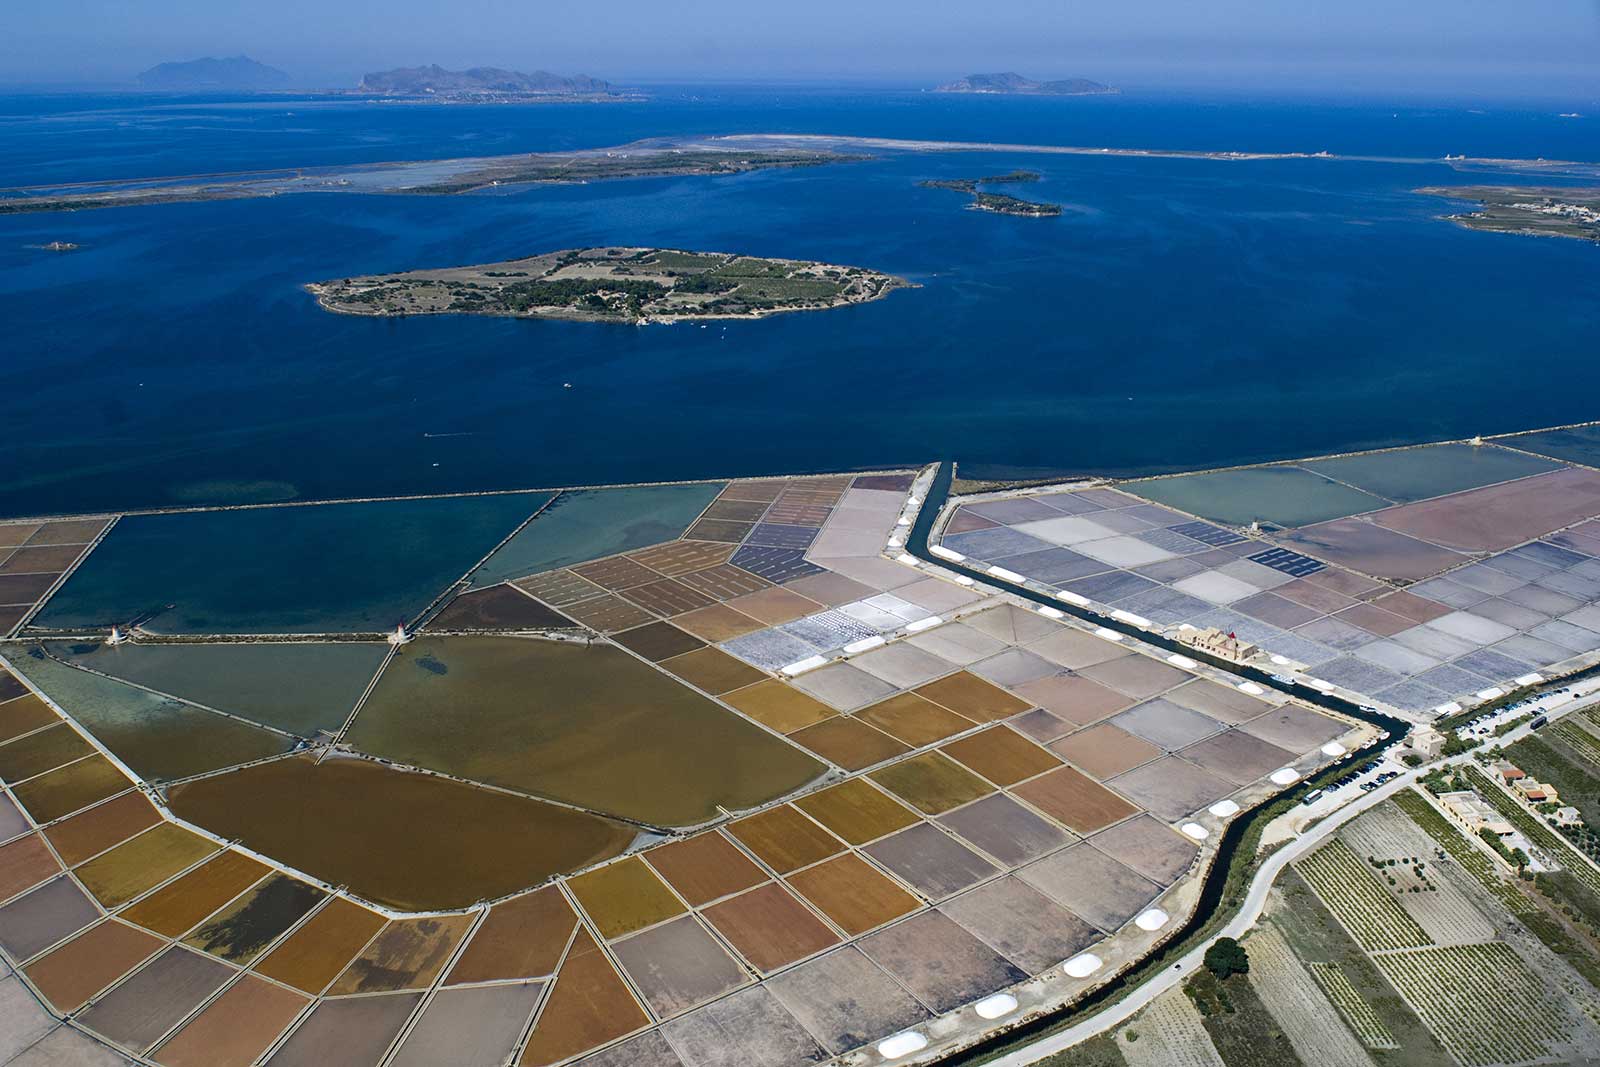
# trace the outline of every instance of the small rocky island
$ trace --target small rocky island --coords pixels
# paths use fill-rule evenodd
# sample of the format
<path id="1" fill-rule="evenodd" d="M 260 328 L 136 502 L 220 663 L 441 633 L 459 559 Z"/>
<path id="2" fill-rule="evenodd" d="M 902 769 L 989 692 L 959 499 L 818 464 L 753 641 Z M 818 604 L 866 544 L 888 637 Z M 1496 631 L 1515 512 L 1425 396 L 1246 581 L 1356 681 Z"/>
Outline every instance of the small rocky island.
<path id="1" fill-rule="evenodd" d="M 1443 216 L 1449 220 L 1468 229 L 1523 235 L 1563 237 L 1600 241 L 1600 188 L 1468 186 L 1464 187 L 1426 187 L 1415 190 L 1420 194 L 1479 202 L 1481 210 Z"/>
<path id="2" fill-rule="evenodd" d="M 1005 174 L 985 176 L 971 179 L 929 179 L 919 183 L 921 187 L 953 190 L 966 193 L 971 197 L 969 209 L 1033 218 L 1059 216 L 1063 210 L 1056 204 L 1031 201 L 1008 195 L 984 191 L 981 186 L 988 184 L 1012 184 L 1038 181 L 1041 176 L 1035 172 L 1018 170 Z"/>
<path id="3" fill-rule="evenodd" d="M 340 313 L 381 316 L 460 313 L 634 324 L 732 318 L 758 318 L 777 313 L 833 308 L 875 300 L 909 284 L 905 279 L 857 267 L 716 253 L 647 248 L 602 247 L 558 251 L 507 262 L 340 279 L 306 285 L 324 309 Z"/>
<path id="4" fill-rule="evenodd" d="M 934 92 L 1003 95 L 1038 95 L 1063 96 L 1116 94 L 1120 91 L 1107 85 L 1087 79 L 1075 78 L 1040 82 L 1022 76 L 1014 72 L 972 74 L 953 82 L 938 86 Z"/>

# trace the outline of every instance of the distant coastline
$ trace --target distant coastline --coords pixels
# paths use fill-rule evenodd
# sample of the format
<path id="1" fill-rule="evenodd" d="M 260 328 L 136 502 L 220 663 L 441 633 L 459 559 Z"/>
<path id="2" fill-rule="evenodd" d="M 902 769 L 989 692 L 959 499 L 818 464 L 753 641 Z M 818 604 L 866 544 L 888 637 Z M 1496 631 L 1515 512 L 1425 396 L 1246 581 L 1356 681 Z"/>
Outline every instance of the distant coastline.
<path id="1" fill-rule="evenodd" d="M 1415 190 L 1418 194 L 1479 202 L 1479 211 L 1442 216 L 1461 227 L 1480 231 L 1528 236 L 1556 237 L 1600 242 L 1600 188 L 1562 187 L 1467 186 L 1463 187 L 1426 187 Z"/>
<path id="2" fill-rule="evenodd" d="M 1027 78 L 1015 72 L 970 74 L 956 81 L 941 85 L 931 91 L 941 93 L 953 93 L 999 95 L 1062 96 L 1113 95 L 1120 93 L 1118 89 L 1102 83 L 1083 78 L 1062 79 L 1042 82 Z"/>
<path id="3" fill-rule="evenodd" d="M 491 67 L 478 67 L 455 71 L 432 65 L 366 73 L 353 91 L 357 93 L 463 103 L 593 100 L 615 100 L 623 96 L 608 81 L 584 75 L 563 76 L 540 70 L 530 73 Z"/>

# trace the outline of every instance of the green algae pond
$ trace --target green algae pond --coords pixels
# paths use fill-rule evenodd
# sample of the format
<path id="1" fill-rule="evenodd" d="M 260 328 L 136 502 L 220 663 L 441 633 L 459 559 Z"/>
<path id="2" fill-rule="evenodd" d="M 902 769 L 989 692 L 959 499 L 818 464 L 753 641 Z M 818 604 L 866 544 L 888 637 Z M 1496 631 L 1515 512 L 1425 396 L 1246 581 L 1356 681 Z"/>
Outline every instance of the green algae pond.
<path id="1" fill-rule="evenodd" d="M 495 898 L 623 853 L 640 833 L 633 826 L 543 802 L 348 756 L 331 758 L 318 765 L 310 755 L 298 755 L 171 787 L 167 800 L 176 815 L 334 885 L 347 885 L 354 893 L 381 904 L 405 910 L 449 909 Z"/>
<path id="2" fill-rule="evenodd" d="M 364 752 L 668 828 L 716 818 L 720 808 L 741 811 L 796 790 L 822 774 L 826 767 L 809 755 L 615 647 L 504 637 L 422 638 L 404 646 L 386 668 L 353 725 L 347 740 Z"/>
<path id="3" fill-rule="evenodd" d="M 98 643 L 55 643 L 50 650 L 73 664 L 308 738 L 320 730 L 338 730 L 379 668 L 389 646 L 383 642 L 347 643 L 316 642 L 196 644 L 125 644 L 114 646 Z"/>
<path id="4" fill-rule="evenodd" d="M 13 666 L 143 779 L 158 781 L 181 778 L 282 753 L 295 744 L 291 738 L 61 663 L 37 647 L 25 653 L 8 649 L 7 658 Z"/>
<path id="5" fill-rule="evenodd" d="M 548 492 L 363 502 L 127 516 L 121 519 L 33 621 L 37 628 L 61 630 L 104 628 L 141 619 L 152 632 L 179 634 L 366 633 L 389 631 L 416 614 L 478 562 L 552 496 Z"/>

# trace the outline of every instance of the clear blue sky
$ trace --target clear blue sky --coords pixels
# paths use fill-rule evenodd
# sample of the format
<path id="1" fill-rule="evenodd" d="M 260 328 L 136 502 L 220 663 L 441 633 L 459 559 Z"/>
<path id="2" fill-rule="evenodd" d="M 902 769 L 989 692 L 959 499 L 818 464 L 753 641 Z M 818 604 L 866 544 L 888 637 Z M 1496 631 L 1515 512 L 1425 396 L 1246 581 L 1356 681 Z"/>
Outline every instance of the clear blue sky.
<path id="1" fill-rule="evenodd" d="M 1475 92 L 1600 98 L 1600 0 L 960 0 L 812 0 L 784 3 L 745 0 L 21 0 L 7 6 L 0 42 L 0 82 L 125 82 L 141 69 L 165 60 L 245 53 L 290 72 L 301 85 L 350 85 L 366 70 L 434 62 L 449 66 L 487 65 L 586 73 L 624 83 L 670 80 L 874 80 L 921 84 L 975 71 L 1015 69 L 1036 77 L 1084 76 L 1131 85 L 1339 88 L 1371 92 Z"/>

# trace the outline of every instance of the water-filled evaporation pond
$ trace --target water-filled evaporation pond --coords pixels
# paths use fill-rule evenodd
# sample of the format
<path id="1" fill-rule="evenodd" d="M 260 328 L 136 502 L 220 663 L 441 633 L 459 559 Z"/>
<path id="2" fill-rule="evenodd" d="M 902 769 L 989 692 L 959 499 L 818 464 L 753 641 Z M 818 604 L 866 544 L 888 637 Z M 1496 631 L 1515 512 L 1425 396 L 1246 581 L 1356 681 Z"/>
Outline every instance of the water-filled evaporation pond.
<path id="1" fill-rule="evenodd" d="M 1552 457 L 1559 460 L 1593 466 L 1600 466 L 1600 426 L 1589 425 L 1500 438 L 1497 442 L 1522 450 Z"/>
<path id="2" fill-rule="evenodd" d="M 108 627 L 148 615 L 147 629 L 164 633 L 338 633 L 386 631 L 409 619 L 466 572 L 551 496 L 545 493 L 515 494 L 130 516 L 122 518 L 34 621 L 42 628 Z"/>
<path id="3" fill-rule="evenodd" d="M 1214 521 L 1243 526 L 1262 520 L 1289 528 L 1383 508 L 1390 502 L 1295 466 L 1281 465 L 1222 471 L 1127 483 L 1128 491 Z"/>
<path id="4" fill-rule="evenodd" d="M 378 903 L 407 910 L 447 909 L 492 899 L 622 853 L 639 834 L 633 826 L 534 800 L 350 757 L 327 759 L 319 766 L 310 755 L 291 757 L 172 787 L 168 799 L 175 814 L 224 837 L 239 839 L 249 848 Z"/>
<path id="5" fill-rule="evenodd" d="M 67 660 L 105 674 L 303 736 L 312 736 L 317 730 L 338 730 L 377 671 L 388 647 L 385 643 L 266 642 L 213 644 L 124 644 L 115 646 L 99 643 L 53 644 L 51 649 Z"/>
<path id="6" fill-rule="evenodd" d="M 566 566 L 678 538 L 722 490 L 725 483 L 715 482 L 564 492 L 473 574 L 473 584 L 480 587 L 550 569 Z"/>
<path id="7" fill-rule="evenodd" d="M 716 817 L 719 807 L 733 811 L 753 807 L 791 792 L 822 774 L 825 767 L 809 755 L 615 647 L 503 637 L 423 638 L 404 646 L 384 671 L 347 738 L 360 749 L 373 754 L 662 826 L 691 825 Z"/>
<path id="8" fill-rule="evenodd" d="M 10 663 L 136 773 L 147 780 L 172 780 L 270 756 L 289 750 L 293 743 L 290 738 L 60 663 L 36 647 L 25 654 L 10 653 Z"/>
<path id="9" fill-rule="evenodd" d="M 1354 455 L 1301 463 L 1304 468 L 1399 503 L 1407 503 L 1533 475 L 1557 469 L 1561 465 L 1553 461 L 1489 445 L 1447 444 L 1394 451 Z"/>

